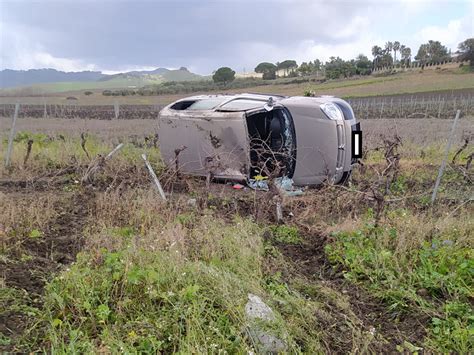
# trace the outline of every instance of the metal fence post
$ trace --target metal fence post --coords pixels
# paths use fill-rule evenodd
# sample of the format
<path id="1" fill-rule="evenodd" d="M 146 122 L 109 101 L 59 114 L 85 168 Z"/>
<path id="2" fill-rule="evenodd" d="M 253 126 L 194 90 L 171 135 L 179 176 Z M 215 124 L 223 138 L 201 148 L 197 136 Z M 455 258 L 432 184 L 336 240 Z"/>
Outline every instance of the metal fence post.
<path id="1" fill-rule="evenodd" d="M 150 175 L 152 178 L 159 193 L 161 197 L 164 201 L 167 201 L 165 194 L 161 185 L 152 167 L 147 158 L 146 154 L 142 154 L 142 159 L 143 159 L 148 170 Z"/>
<path id="2" fill-rule="evenodd" d="M 15 108 L 14 115 L 12 120 L 12 124 L 10 132 L 9 137 L 7 152 L 5 161 L 5 165 L 7 168 L 10 164 L 10 159 L 12 150 L 14 135 L 15 137 L 15 129 L 16 121 L 18 116 L 19 108 L 19 103 L 16 103 Z"/>
<path id="3" fill-rule="evenodd" d="M 443 172 L 446 166 L 446 164 L 448 156 L 455 130 L 457 122 L 459 118 L 460 114 L 460 110 L 457 110 L 455 118 L 452 127 L 446 148 L 443 160 L 439 170 L 434 189 L 432 195 L 431 200 L 431 204 L 433 204 L 436 198 L 437 193 Z"/>
<path id="4" fill-rule="evenodd" d="M 118 119 L 120 113 L 120 109 L 119 104 L 117 100 L 115 100 L 114 103 L 114 109 L 115 119 Z"/>

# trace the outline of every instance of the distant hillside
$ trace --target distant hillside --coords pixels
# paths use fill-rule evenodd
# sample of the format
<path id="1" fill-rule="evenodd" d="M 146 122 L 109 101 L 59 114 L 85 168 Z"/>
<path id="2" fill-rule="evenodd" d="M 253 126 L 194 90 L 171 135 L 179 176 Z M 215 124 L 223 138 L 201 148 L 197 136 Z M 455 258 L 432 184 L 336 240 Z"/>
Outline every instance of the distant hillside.
<path id="1" fill-rule="evenodd" d="M 190 81 L 201 80 L 204 78 L 200 75 L 192 73 L 185 67 L 181 67 L 180 69 L 175 70 L 164 68 L 160 68 L 150 71 L 134 71 L 116 74 L 103 77 L 101 81 L 117 80 L 117 79 L 121 80 L 125 79 L 129 80 L 136 79 L 141 79 L 144 83 L 149 84 L 153 84 L 153 82 L 178 81 Z"/>
<path id="2" fill-rule="evenodd" d="M 79 82 L 96 81 L 106 76 L 100 72 L 91 71 L 73 72 L 68 72 L 58 71 L 54 69 L 41 69 L 19 70 L 14 70 L 7 69 L 0 71 L 0 87 L 4 88 L 30 85 L 40 83 L 67 82 Z"/>
<path id="3" fill-rule="evenodd" d="M 168 81 L 188 81 L 203 80 L 202 76 L 192 73 L 187 68 L 183 67 L 176 70 L 164 68 L 159 68 L 149 71 L 133 71 L 111 75 L 107 75 L 100 72 L 85 71 L 81 72 L 64 72 L 53 69 L 10 70 L 8 69 L 0 71 L 0 88 L 4 89 L 8 88 L 7 92 L 14 91 L 53 92 L 58 92 L 79 89 L 125 88 L 132 86 L 141 87 L 148 85 L 157 84 Z"/>

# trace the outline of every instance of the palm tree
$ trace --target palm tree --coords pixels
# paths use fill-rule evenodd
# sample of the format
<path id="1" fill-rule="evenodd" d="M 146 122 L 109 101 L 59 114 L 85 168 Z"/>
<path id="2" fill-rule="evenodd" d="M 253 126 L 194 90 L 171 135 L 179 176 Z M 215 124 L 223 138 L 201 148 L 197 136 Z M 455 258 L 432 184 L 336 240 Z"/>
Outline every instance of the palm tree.
<path id="1" fill-rule="evenodd" d="M 402 44 L 401 44 L 399 48 L 400 57 L 400 61 L 403 66 L 405 64 L 403 58 L 403 51 L 405 50 L 406 46 Z"/>
<path id="2" fill-rule="evenodd" d="M 372 47 L 372 54 L 374 58 L 374 67 L 375 69 L 378 65 L 379 59 L 382 54 L 382 48 L 376 45 Z"/>
<path id="3" fill-rule="evenodd" d="M 403 47 L 405 48 L 401 49 L 401 56 L 403 59 L 404 65 L 407 66 L 410 64 L 411 52 L 411 48 L 407 47 Z"/>
<path id="4" fill-rule="evenodd" d="M 396 64 L 396 55 L 399 50 L 400 50 L 400 46 L 401 46 L 399 41 L 395 41 L 393 44 L 394 57 L 394 61 Z"/>
<path id="5" fill-rule="evenodd" d="M 392 56 L 393 44 L 392 42 L 388 41 L 387 43 L 386 41 L 385 48 L 385 52 L 390 55 L 390 57 Z"/>

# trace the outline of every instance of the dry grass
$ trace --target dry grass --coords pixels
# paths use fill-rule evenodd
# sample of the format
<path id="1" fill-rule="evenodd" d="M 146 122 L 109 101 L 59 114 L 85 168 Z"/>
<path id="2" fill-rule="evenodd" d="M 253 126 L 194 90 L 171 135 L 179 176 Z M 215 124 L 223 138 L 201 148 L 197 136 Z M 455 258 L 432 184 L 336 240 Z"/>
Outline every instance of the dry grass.
<path id="1" fill-rule="evenodd" d="M 435 352 L 440 343 L 431 339 L 424 344 L 425 328 L 431 329 L 429 316 L 444 317 L 439 310 L 433 308 L 431 294 L 416 294 L 421 286 L 411 284 L 399 294 L 395 293 L 403 282 L 402 274 L 415 280 L 418 264 L 417 253 L 430 247 L 432 241 L 451 242 L 456 253 L 472 249 L 473 205 L 468 203 L 470 184 L 452 167 L 448 167 L 437 204 L 431 209 L 426 198 L 431 191 L 451 122 L 435 120 L 366 120 L 362 122 L 367 147 L 374 148 L 382 145 L 381 136 L 392 136 L 396 131 L 404 142 L 399 151 L 401 156 L 397 178 L 390 187 L 378 225 L 374 227 L 373 209 L 377 207 L 371 187 L 378 182 L 377 172 L 384 169 L 383 149 L 369 152 L 365 166 L 355 169 L 351 186 L 326 186 L 306 190 L 303 196 L 283 199 L 284 226 L 275 226 L 275 207 L 269 194 L 234 190 L 228 185 L 214 184 L 208 189 L 203 181 L 161 174 L 171 202 L 164 204 L 151 187 L 139 153 L 146 151 L 159 168 L 159 151 L 145 146 L 142 137 L 155 127 L 154 120 L 126 121 L 69 121 L 20 119 L 20 130 L 33 130 L 37 134 L 31 158 L 26 167 L 22 164 L 26 147 L 24 140 L 15 144 L 12 169 L 1 169 L 0 222 L 11 237 L 14 230 L 28 240 L 32 229 L 48 232 L 42 244 L 51 260 L 51 244 L 58 249 L 64 237 L 69 243 L 86 237 L 80 258 L 47 287 L 45 311 L 35 311 L 47 332 L 37 340 L 27 337 L 25 346 L 10 349 L 37 350 L 39 344 L 56 352 L 119 352 L 118 344 L 133 352 L 143 345 L 155 351 L 177 349 L 186 352 L 212 352 L 211 343 L 224 349 L 251 350 L 251 342 L 246 338 L 236 345 L 228 340 L 241 333 L 246 292 L 260 293 L 278 314 L 279 321 L 274 327 L 287 336 L 291 351 L 323 352 L 360 351 L 374 352 L 407 350 L 404 340 Z M 361 271 L 387 271 L 390 278 L 374 286 L 366 277 L 353 283 L 344 279 L 341 265 L 331 267 L 324 249 L 333 245 L 340 234 L 361 236 L 350 240 L 357 242 L 364 237 L 374 249 L 370 258 L 356 245 L 345 244 L 350 255 L 365 255 L 367 267 Z M 119 141 L 129 142 L 131 130 L 141 139 L 128 144 L 95 179 L 91 186 L 76 184 L 90 161 L 81 149 L 79 135 L 84 130 L 91 133 L 87 146 L 92 157 L 106 153 Z M 8 266 L 37 272 L 44 264 L 26 263 L 19 254 Z M 473 121 L 463 118 L 456 134 L 455 150 L 464 132 L 469 131 Z M 40 175 L 45 184 L 9 185 L 12 180 L 37 181 Z M 3 240 L 3 250 L 12 250 L 16 245 L 10 237 Z M 8 290 L 19 286 L 6 274 L 4 284 Z M 59 266 L 55 262 L 41 278 L 46 280 Z M 275 229 L 294 238 L 277 240 Z M 398 308 L 397 301 L 414 314 L 412 318 Z M 24 279 L 37 280 L 26 270 Z M 464 327 L 456 324 L 450 328 L 462 332 Z M 78 328 L 83 332 L 79 337 L 71 337 Z M 57 174 L 68 167 L 74 167 L 69 173 Z M 63 248 L 64 252 L 73 254 L 78 250 Z M 448 292 L 439 302 L 452 299 Z M 442 338 L 449 350 L 451 339 Z M 465 319 L 456 314 L 454 321 Z"/>
<path id="2" fill-rule="evenodd" d="M 157 120 L 142 119 L 128 120 L 119 120 L 77 119 L 68 119 L 68 120 L 52 118 L 42 119 L 18 118 L 15 131 L 20 132 L 24 131 L 34 133 L 40 133 L 55 137 L 61 134 L 73 138 L 79 138 L 82 133 L 90 134 L 94 137 L 106 141 L 112 141 L 116 142 L 118 138 L 126 138 L 136 136 L 142 137 L 152 135 L 158 131 Z M 6 140 L 11 124 L 11 118 L 0 117 L 0 137 Z"/>
<path id="3" fill-rule="evenodd" d="M 103 141 L 116 142 L 120 139 L 130 139 L 152 135 L 158 132 L 157 121 L 144 119 L 130 120 L 114 120 L 110 121 L 102 120 L 68 119 L 65 125 L 65 120 L 52 118 L 42 119 L 18 118 L 16 132 L 24 131 L 43 134 L 54 137 L 62 135 L 78 139 L 81 133 L 88 133 Z M 414 118 L 412 119 L 361 119 L 361 126 L 364 133 L 364 140 L 370 148 L 374 146 L 374 142 L 378 141 L 381 135 L 390 135 L 397 132 L 404 141 L 423 146 L 427 146 L 447 139 L 453 121 L 427 118 Z M 461 142 L 464 136 L 473 132 L 474 117 L 463 117 L 458 123 L 455 133 L 455 142 Z M 12 119 L 2 117 L 0 121 L 0 138 L 7 139 Z"/>

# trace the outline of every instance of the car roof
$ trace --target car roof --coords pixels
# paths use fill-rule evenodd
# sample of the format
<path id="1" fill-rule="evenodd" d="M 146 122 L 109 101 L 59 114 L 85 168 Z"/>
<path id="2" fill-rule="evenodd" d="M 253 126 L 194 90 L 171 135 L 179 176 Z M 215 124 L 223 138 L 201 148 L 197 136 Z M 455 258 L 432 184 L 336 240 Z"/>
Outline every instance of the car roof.
<path id="1" fill-rule="evenodd" d="M 203 105 L 206 108 L 199 108 L 200 111 L 246 111 L 253 109 L 263 108 L 267 104 L 270 99 L 275 103 L 285 98 L 285 96 L 269 94 L 251 93 L 241 93 L 237 94 L 224 94 L 202 95 L 196 95 L 178 100 L 170 105 L 170 107 L 177 103 L 187 101 L 203 102 L 208 100 L 217 101 L 218 105 L 209 108 Z M 221 107 L 237 100 L 256 103 L 254 105 L 241 105 L 231 108 Z M 191 104 L 188 109 L 193 109 Z M 218 99 L 222 99 L 221 103 Z"/>
<path id="2" fill-rule="evenodd" d="M 196 113 L 227 112 L 245 112 L 263 109 L 271 101 L 270 105 L 279 104 L 285 106 L 290 103 L 297 103 L 304 106 L 312 106 L 316 104 L 320 104 L 326 102 L 343 102 L 344 100 L 328 95 L 323 95 L 307 97 L 305 96 L 285 96 L 273 94 L 259 93 L 245 93 L 229 94 L 209 94 L 192 96 L 180 99 L 170 104 L 165 109 L 181 111 L 191 111 Z M 172 107 L 183 102 L 182 108 Z"/>

